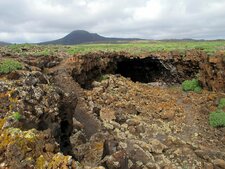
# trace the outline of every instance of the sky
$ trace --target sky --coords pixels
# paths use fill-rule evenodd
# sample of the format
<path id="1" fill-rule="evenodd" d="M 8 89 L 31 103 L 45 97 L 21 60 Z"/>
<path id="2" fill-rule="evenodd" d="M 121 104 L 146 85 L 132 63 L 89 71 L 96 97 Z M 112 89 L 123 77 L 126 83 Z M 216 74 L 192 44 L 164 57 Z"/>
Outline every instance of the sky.
<path id="1" fill-rule="evenodd" d="M 225 39 L 225 0 L 0 0 L 0 41 L 16 43 L 24 43 L 39 42 L 57 39 L 62 37 L 74 30 L 86 30 L 93 33 L 97 33 L 103 36 L 110 37 L 138 38 L 151 39 L 180 39 L 184 38 L 205 39 Z"/>

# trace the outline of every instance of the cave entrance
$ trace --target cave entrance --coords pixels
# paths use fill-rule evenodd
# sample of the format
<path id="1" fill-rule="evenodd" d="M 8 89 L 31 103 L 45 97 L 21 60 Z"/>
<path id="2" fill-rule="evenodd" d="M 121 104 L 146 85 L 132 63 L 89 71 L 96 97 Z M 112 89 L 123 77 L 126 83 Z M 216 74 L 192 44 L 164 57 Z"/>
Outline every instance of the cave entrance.
<path id="1" fill-rule="evenodd" d="M 168 84 L 168 85 L 172 84 L 179 83 L 179 80 L 178 75 L 176 71 L 176 67 L 173 66 L 171 62 L 167 61 L 167 62 L 161 60 L 153 57 L 141 58 L 134 58 L 120 57 L 118 58 L 113 58 L 109 61 L 107 65 L 102 68 L 102 64 L 101 62 L 97 63 L 95 63 L 93 67 L 88 70 L 83 69 L 81 72 L 74 71 L 73 70 L 72 75 L 75 81 L 79 83 L 82 88 L 90 90 L 93 86 L 92 85 L 93 81 L 99 81 L 102 77 L 103 75 L 108 74 L 119 74 L 124 77 L 129 78 L 133 81 L 136 82 L 146 83 L 159 82 L 163 84 Z"/>
<path id="2" fill-rule="evenodd" d="M 121 59 L 123 60 L 117 62 L 115 73 L 118 74 L 122 75 L 122 76 L 130 78 L 132 81 L 137 82 L 146 83 L 157 82 L 161 81 L 166 83 L 171 81 L 173 79 L 173 75 L 172 75 L 170 70 L 167 68 L 165 66 L 159 59 L 148 57 L 149 58 L 139 59 L 141 58 L 127 59 L 129 58 Z"/>

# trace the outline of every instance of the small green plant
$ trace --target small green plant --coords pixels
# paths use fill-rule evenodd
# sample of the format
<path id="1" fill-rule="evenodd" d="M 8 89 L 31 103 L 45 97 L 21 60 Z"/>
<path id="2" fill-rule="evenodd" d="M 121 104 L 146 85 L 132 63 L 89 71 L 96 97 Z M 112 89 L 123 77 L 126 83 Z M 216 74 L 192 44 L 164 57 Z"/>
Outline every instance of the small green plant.
<path id="1" fill-rule="evenodd" d="M 197 93 L 201 93 L 202 89 L 200 86 L 200 85 L 197 79 L 194 79 L 190 80 L 186 80 L 182 83 L 182 87 L 183 91 L 193 91 Z"/>
<path id="2" fill-rule="evenodd" d="M 225 98 L 221 98 L 219 102 L 218 108 L 221 109 L 225 108 Z"/>
<path id="3" fill-rule="evenodd" d="M 52 54 L 53 53 L 49 50 L 46 49 L 38 52 L 36 52 L 33 54 L 36 56 L 48 56 Z"/>
<path id="4" fill-rule="evenodd" d="M 20 113 L 18 112 L 14 112 L 12 115 L 13 119 L 16 119 L 14 120 L 19 121 L 21 118 L 22 117 Z"/>
<path id="5" fill-rule="evenodd" d="M 9 73 L 15 70 L 22 69 L 23 65 L 19 62 L 15 60 L 11 59 L 6 59 L 1 61 L 0 62 L 0 73 L 5 74 Z"/>
<path id="6" fill-rule="evenodd" d="M 225 127 L 225 112 L 218 110 L 216 112 L 212 112 L 210 113 L 209 122 L 212 127 Z"/>
<path id="7" fill-rule="evenodd" d="M 201 93 L 202 92 L 202 88 L 199 86 L 195 88 L 194 91 L 194 92 L 198 93 Z"/>
<path id="8" fill-rule="evenodd" d="M 217 110 L 218 111 L 212 112 L 210 113 L 209 122 L 212 127 L 225 127 L 225 112 L 221 109 L 225 108 L 225 98 L 221 98 L 218 105 Z"/>

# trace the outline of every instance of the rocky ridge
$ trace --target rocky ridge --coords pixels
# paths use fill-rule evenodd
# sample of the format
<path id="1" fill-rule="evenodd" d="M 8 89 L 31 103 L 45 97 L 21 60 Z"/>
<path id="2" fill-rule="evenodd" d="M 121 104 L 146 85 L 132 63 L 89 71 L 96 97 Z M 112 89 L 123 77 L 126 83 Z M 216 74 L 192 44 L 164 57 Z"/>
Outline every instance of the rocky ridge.
<path id="1" fill-rule="evenodd" d="M 223 54 L 216 54 L 214 59 L 199 51 L 186 51 L 185 56 L 175 51 L 170 53 L 163 52 L 159 54 L 149 54 L 145 56 L 135 56 L 125 53 L 107 53 L 101 52 L 82 55 L 60 57 L 39 57 L 31 59 L 15 57 L 24 63 L 24 70 L 16 71 L 6 75 L 1 75 L 0 86 L 0 106 L 1 118 L 0 122 L 1 136 L 0 150 L 2 154 L 0 160 L 0 167 L 5 168 L 107 168 L 111 169 L 178 168 L 223 168 L 225 161 L 224 128 L 214 129 L 208 125 L 208 113 L 215 110 L 218 99 L 224 97 L 224 60 L 220 59 Z M 126 78 L 120 75 L 124 70 L 117 71 L 118 63 L 124 64 L 133 59 L 141 64 L 136 66 L 136 71 L 143 65 L 142 58 L 150 64 L 153 63 L 159 66 L 160 73 L 150 70 L 151 74 L 143 74 L 147 76 L 153 75 L 155 82 L 143 83 L 131 79 L 135 77 L 140 76 L 140 73 Z M 185 94 L 178 85 L 182 80 L 194 77 L 198 74 L 203 87 L 216 91 L 215 92 L 204 90 L 199 94 L 191 92 Z M 20 113 L 21 117 L 15 117 L 16 112 Z"/>

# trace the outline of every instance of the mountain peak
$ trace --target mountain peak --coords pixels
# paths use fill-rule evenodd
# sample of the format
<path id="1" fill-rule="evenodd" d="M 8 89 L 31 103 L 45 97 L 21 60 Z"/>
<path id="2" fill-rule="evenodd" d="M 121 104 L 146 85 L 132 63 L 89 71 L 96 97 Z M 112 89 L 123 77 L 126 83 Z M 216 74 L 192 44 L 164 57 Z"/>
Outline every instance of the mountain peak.
<path id="1" fill-rule="evenodd" d="M 84 43 L 102 42 L 111 42 L 127 40 L 136 40 L 138 39 L 133 39 L 115 38 L 108 38 L 101 36 L 96 33 L 91 33 L 87 31 L 83 30 L 75 30 L 73 31 L 64 37 L 60 39 L 52 41 L 40 43 L 41 44 L 57 44 L 68 45 L 72 45 Z"/>
<path id="2" fill-rule="evenodd" d="M 75 30 L 73 31 L 67 35 L 66 36 L 66 37 L 71 36 L 97 36 L 95 35 L 99 36 L 99 35 L 95 33 L 91 33 L 87 31 L 83 30 Z"/>
<path id="3" fill-rule="evenodd" d="M 92 34 L 90 32 L 83 30 L 75 30 L 70 33 L 68 34 Z"/>

